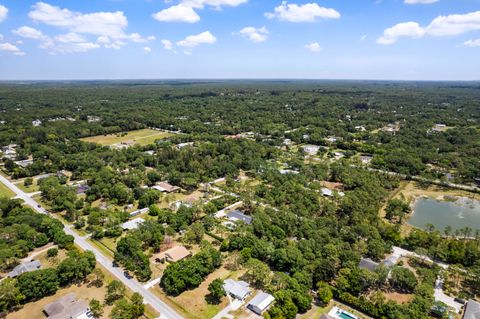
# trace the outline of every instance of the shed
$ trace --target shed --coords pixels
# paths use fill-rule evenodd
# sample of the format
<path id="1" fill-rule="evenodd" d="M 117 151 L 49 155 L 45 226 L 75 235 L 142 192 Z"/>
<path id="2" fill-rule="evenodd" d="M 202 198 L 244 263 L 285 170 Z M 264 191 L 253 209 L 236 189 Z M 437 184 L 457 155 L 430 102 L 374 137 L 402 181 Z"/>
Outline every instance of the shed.
<path id="1" fill-rule="evenodd" d="M 248 308 L 257 314 L 260 315 L 272 304 L 275 299 L 272 295 L 269 294 L 264 292 L 260 292 L 253 298 L 247 306 L 247 308 Z"/>

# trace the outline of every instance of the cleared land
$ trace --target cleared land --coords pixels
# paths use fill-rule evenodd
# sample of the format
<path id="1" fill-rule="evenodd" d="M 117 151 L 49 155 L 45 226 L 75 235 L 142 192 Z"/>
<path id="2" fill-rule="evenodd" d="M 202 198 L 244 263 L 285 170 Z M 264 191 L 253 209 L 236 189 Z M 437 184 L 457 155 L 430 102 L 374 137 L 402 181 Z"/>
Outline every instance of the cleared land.
<path id="1" fill-rule="evenodd" d="M 8 188 L 2 183 L 0 183 L 0 197 L 7 197 L 9 198 L 14 197 L 15 194 Z"/>
<path id="2" fill-rule="evenodd" d="M 149 129 L 143 129 L 139 130 L 133 131 L 128 132 L 115 134 L 94 136 L 81 139 L 82 141 L 94 143 L 99 144 L 103 146 L 109 146 L 120 143 L 130 143 L 142 146 L 154 143 L 155 140 L 164 139 L 169 137 L 173 135 L 173 134 L 166 132 Z"/>

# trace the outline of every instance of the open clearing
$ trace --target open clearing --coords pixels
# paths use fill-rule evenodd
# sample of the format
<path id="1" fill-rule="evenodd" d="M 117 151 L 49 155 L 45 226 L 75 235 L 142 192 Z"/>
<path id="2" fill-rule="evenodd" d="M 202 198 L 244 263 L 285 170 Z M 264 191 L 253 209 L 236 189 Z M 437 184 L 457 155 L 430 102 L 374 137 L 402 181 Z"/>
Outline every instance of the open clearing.
<path id="1" fill-rule="evenodd" d="M 228 303 L 227 297 L 222 298 L 222 302 L 217 305 L 210 305 L 205 301 L 205 297 L 208 293 L 208 286 L 214 279 L 219 278 L 223 279 L 232 278 L 238 278 L 242 271 L 236 271 L 232 272 L 223 267 L 221 267 L 209 275 L 198 288 L 184 292 L 176 297 L 172 297 L 166 296 L 162 289 L 157 284 L 151 291 L 187 318 L 198 319 L 204 318 L 207 319 L 211 318 L 224 308 Z"/>
<path id="2" fill-rule="evenodd" d="M 10 198 L 14 196 L 15 194 L 8 188 L 2 183 L 0 183 L 0 197 L 6 197 Z"/>
<path id="3" fill-rule="evenodd" d="M 164 139 L 171 136 L 173 134 L 165 132 L 149 129 L 142 129 L 139 130 L 121 133 L 106 135 L 101 135 L 89 137 L 81 139 L 82 141 L 94 143 L 99 144 L 103 146 L 108 146 L 120 143 L 125 143 L 129 142 L 135 145 L 143 146 L 154 143 L 155 140 Z"/>

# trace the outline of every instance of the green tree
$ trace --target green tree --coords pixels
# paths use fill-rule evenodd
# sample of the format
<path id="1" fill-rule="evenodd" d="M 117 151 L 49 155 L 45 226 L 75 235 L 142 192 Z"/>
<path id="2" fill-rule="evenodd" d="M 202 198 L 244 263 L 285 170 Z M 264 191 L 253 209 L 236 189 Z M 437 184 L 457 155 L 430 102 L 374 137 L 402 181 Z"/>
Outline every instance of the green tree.
<path id="1" fill-rule="evenodd" d="M 209 303 L 216 304 L 220 303 L 222 297 L 226 295 L 226 294 L 223 287 L 223 280 L 217 278 L 212 281 L 208 286 L 208 291 L 210 292 L 206 297 L 207 302 Z"/>
<path id="2" fill-rule="evenodd" d="M 18 278 L 18 283 L 17 285 L 21 293 L 25 296 L 26 300 L 37 300 L 46 296 L 55 294 L 59 287 L 59 280 L 56 269 L 50 268 L 42 269 L 22 274 Z"/>
<path id="3" fill-rule="evenodd" d="M 120 281 L 114 280 L 107 285 L 107 290 L 105 299 L 107 304 L 111 304 L 115 301 L 120 299 L 125 296 L 125 293 L 126 289 L 124 285 Z"/>
<path id="4" fill-rule="evenodd" d="M 89 307 L 91 311 L 94 318 L 100 318 L 103 314 L 103 306 L 99 300 L 98 302 L 98 300 L 94 298 L 89 301 Z"/>
<path id="5" fill-rule="evenodd" d="M 323 282 L 318 282 L 317 285 L 317 297 L 320 302 L 323 306 L 326 306 L 330 301 L 333 297 L 333 293 L 331 288 L 327 283 Z"/>
<path id="6" fill-rule="evenodd" d="M 413 292 L 417 284 L 417 280 L 413 272 L 406 268 L 397 266 L 392 269 L 390 280 L 390 283 L 393 288 L 405 293 L 409 293 Z"/>
<path id="7" fill-rule="evenodd" d="M 0 313 L 6 312 L 19 305 L 25 298 L 25 297 L 17 286 L 17 280 L 10 278 L 6 278 L 0 282 Z"/>

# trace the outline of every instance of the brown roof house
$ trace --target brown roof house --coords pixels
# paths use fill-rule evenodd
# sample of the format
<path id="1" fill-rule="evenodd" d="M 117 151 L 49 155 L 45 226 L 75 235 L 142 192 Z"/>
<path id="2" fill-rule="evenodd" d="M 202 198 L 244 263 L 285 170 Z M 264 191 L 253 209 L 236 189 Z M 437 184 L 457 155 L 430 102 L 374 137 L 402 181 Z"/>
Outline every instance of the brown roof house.
<path id="1" fill-rule="evenodd" d="M 169 249 L 159 254 L 159 256 L 155 259 L 159 261 L 176 262 L 188 257 L 192 255 L 191 254 L 184 246 L 176 246 L 174 247 Z"/>
<path id="2" fill-rule="evenodd" d="M 160 182 L 150 188 L 155 189 L 161 192 L 171 193 L 180 190 L 180 188 L 169 183 L 165 181 L 161 182 Z"/>
<path id="3" fill-rule="evenodd" d="M 82 300 L 76 300 L 75 293 L 70 293 L 53 302 L 46 305 L 43 311 L 48 319 L 92 319 L 94 318 L 89 309 L 86 301 Z"/>

